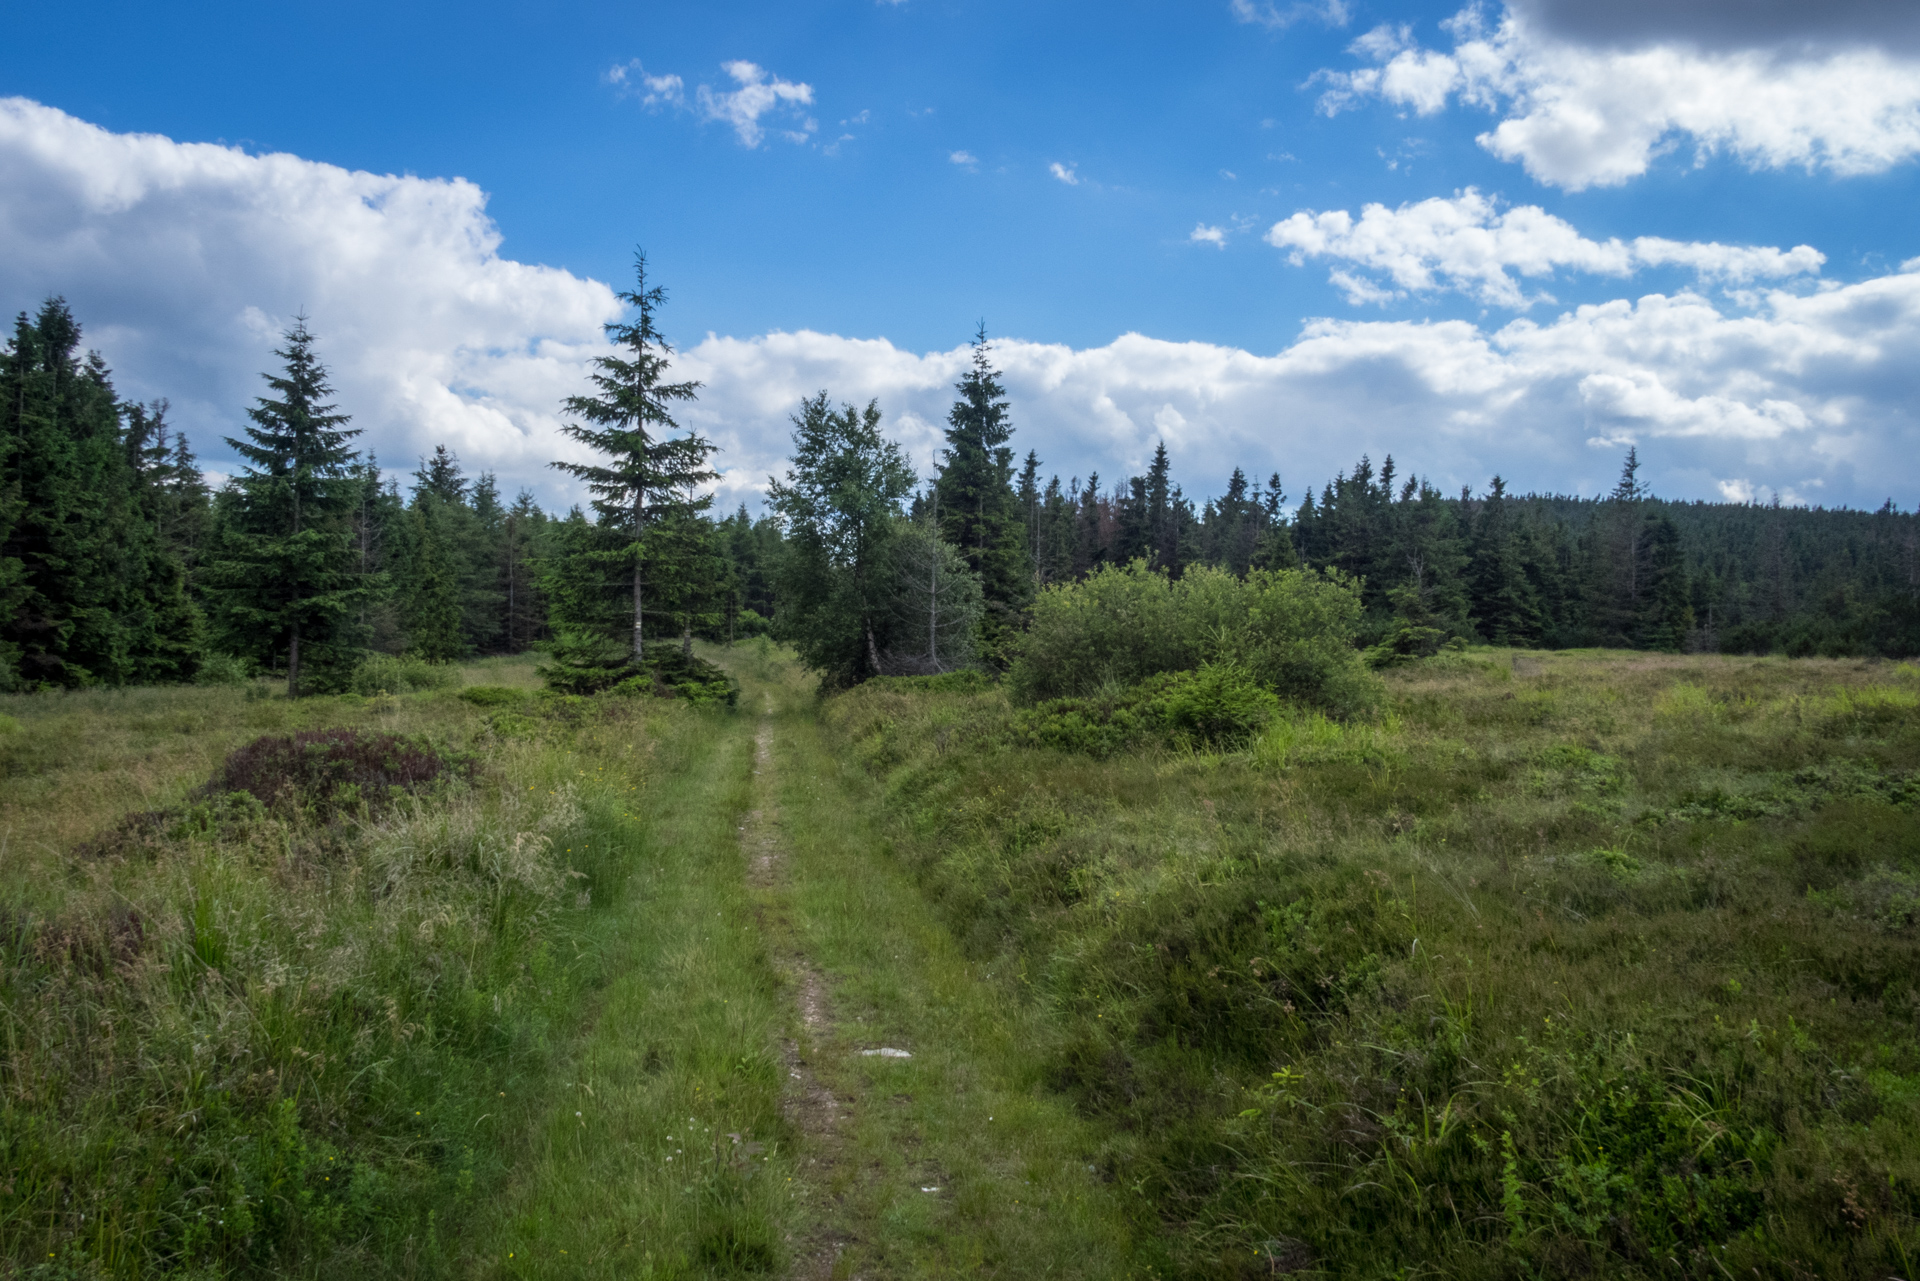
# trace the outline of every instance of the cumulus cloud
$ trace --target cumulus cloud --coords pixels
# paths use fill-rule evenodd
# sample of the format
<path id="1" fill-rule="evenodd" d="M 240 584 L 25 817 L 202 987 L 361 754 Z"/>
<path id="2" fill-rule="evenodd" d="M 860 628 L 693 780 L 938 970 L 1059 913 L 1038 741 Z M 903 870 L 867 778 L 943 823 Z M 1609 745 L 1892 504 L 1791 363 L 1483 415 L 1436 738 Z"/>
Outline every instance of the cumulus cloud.
<path id="1" fill-rule="evenodd" d="M 1569 223 L 1532 204 L 1501 210 L 1496 201 L 1469 187 L 1452 198 L 1432 198 L 1390 209 L 1380 203 L 1366 205 L 1357 221 L 1347 210 L 1299 211 L 1269 228 L 1267 242 L 1288 252 L 1296 266 L 1309 257 L 1331 257 L 1390 276 L 1399 291 L 1459 290 L 1493 305 L 1524 308 L 1552 298 L 1544 293 L 1525 294 L 1517 277 L 1540 279 L 1564 269 L 1616 277 L 1627 277 L 1643 267 L 1681 266 L 1706 279 L 1735 284 L 1818 272 L 1826 257 L 1805 244 L 1789 250 L 1647 237 L 1599 242 L 1584 237 Z M 1383 302 L 1401 294 L 1337 268 L 1333 276 L 1352 302 Z"/>
<path id="2" fill-rule="evenodd" d="M 1538 180 L 1570 190 L 1623 183 L 1644 173 L 1653 159 L 1680 138 L 1691 139 L 1700 158 L 1725 150 L 1753 168 L 1823 168 L 1842 176 L 1881 172 L 1920 153 L 1920 60 L 1867 46 L 1705 49 L 1679 40 L 1622 47 L 1585 44 L 1553 35 L 1512 8 L 1490 29 L 1475 6 L 1444 23 L 1455 42 L 1450 52 L 1420 48 L 1407 26 L 1379 26 L 1354 42 L 1350 51 L 1376 65 L 1321 73 L 1321 109 L 1332 115 L 1365 99 L 1377 99 L 1429 116 L 1454 99 L 1494 111 L 1500 121 L 1477 141 L 1497 157 L 1519 162 Z"/>
<path id="3" fill-rule="evenodd" d="M 726 123 L 734 129 L 742 145 L 753 149 L 765 138 L 761 118 L 771 115 L 798 116 L 797 128 L 781 131 L 790 141 L 803 141 L 817 129 L 817 122 L 806 115 L 804 108 L 813 103 L 813 88 L 807 84 L 782 80 L 751 61 L 735 60 L 722 64 L 724 69 L 739 87 L 730 91 L 717 91 L 702 83 L 695 95 L 704 118 Z"/>
<path id="4" fill-rule="evenodd" d="M 1315 483 L 1370 450 L 1453 486 L 1502 473 L 1519 486 L 1593 491 L 1611 484 L 1625 442 L 1639 442 L 1662 493 L 1714 498 L 1722 481 L 1839 503 L 1915 502 L 1920 475 L 1920 261 L 1899 273 L 1808 294 L 1765 292 L 1735 315 L 1692 293 L 1586 306 L 1547 323 L 1314 321 L 1276 354 L 1129 334 L 1092 349 L 1018 340 L 996 343 L 1020 436 L 1062 475 L 1141 469 L 1164 438 L 1190 493 L 1216 492 L 1234 465 Z M 173 399 L 176 419 L 216 471 L 231 467 L 218 437 L 237 434 L 285 323 L 304 306 L 364 445 L 401 470 L 442 441 L 469 464 L 563 504 L 577 496 L 546 462 L 581 455 L 557 431 L 561 399 L 583 389 L 588 360 L 606 351 L 600 325 L 621 311 L 608 285 L 502 258 L 481 190 L 463 181 L 372 175 L 286 156 L 108 132 L 47 107 L 8 98 L 0 115 L 0 306 L 28 309 L 52 291 L 67 294 L 126 395 Z M 682 418 L 721 445 L 720 502 L 751 499 L 786 456 L 792 410 L 820 388 L 858 404 L 875 397 L 925 473 L 969 350 L 917 353 L 878 339 L 803 332 L 707 338 L 678 353 L 676 371 L 708 384 Z"/>
<path id="5" fill-rule="evenodd" d="M 1224 250 L 1228 233 L 1225 228 L 1200 223 L 1189 235 L 1189 242 L 1211 244 Z"/>
<path id="6" fill-rule="evenodd" d="M 1920 426 L 1910 406 L 1920 399 L 1920 273 L 1903 273 L 1803 296 L 1777 290 L 1756 314 L 1728 314 L 1698 294 L 1656 295 L 1580 308 L 1544 325 L 1522 319 L 1492 330 L 1467 322 L 1311 321 L 1296 341 L 1274 355 L 1128 334 L 1091 350 L 1019 340 L 995 343 L 1023 448 L 1036 447 L 1051 472 L 1107 475 L 1142 467 L 1164 438 L 1191 493 L 1217 492 L 1233 465 L 1316 484 L 1367 451 L 1387 454 L 1449 486 L 1482 485 L 1497 470 L 1519 486 L 1595 493 L 1612 484 L 1625 445 L 1639 443 L 1664 494 L 1714 498 L 1735 477 L 1757 494 L 1819 495 L 1821 501 L 1876 505 L 1890 495 L 1906 507 L 1920 497 Z M 686 364 L 708 383 L 697 413 L 728 441 L 746 475 L 776 470 L 787 445 L 787 417 L 801 396 L 824 387 L 858 404 L 876 396 L 924 471 L 968 353 L 966 347 L 920 355 L 878 341 L 804 332 L 747 339 L 711 338 L 686 352 Z"/>
<path id="7" fill-rule="evenodd" d="M 1080 182 L 1075 166 L 1065 165 L 1057 161 L 1050 164 L 1049 171 L 1054 178 L 1063 183 L 1070 186 L 1077 186 Z"/>
<path id="8" fill-rule="evenodd" d="M 950 153 L 949 160 L 951 164 L 971 169 L 976 168 L 979 163 L 977 157 L 965 150 L 957 150 Z"/>
<path id="9" fill-rule="evenodd" d="M 621 311 L 608 285 L 501 257 L 483 191 L 469 182 L 358 173 L 284 154 L 255 156 L 226 146 L 178 143 L 156 135 L 114 134 L 29 100 L 0 102 L 0 291 L 9 309 L 31 309 L 47 294 L 65 293 L 86 329 L 86 342 L 107 355 L 124 395 L 171 398 L 175 420 L 212 468 L 231 471 L 221 435 L 237 435 L 284 326 L 304 307 L 334 375 L 339 401 L 385 464 L 406 466 L 444 441 L 474 469 L 491 468 L 556 494 L 543 465 L 566 450 L 555 431 L 560 400 L 580 389 L 583 361 L 603 350 L 600 325 Z"/>

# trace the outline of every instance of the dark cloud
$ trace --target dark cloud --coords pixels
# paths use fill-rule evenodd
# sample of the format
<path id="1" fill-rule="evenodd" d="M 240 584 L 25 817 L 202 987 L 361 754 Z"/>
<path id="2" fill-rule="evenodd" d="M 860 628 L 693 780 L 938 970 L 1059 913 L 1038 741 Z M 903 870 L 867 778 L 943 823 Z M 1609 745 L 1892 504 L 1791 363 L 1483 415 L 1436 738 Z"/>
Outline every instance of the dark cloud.
<path id="1" fill-rule="evenodd" d="M 1577 43 L 1623 47 L 1678 41 L 1709 50 L 1764 48 L 1792 52 L 1868 46 L 1903 52 L 1920 52 L 1920 4 L 1912 0 L 1513 0 L 1512 6 L 1536 29 Z"/>

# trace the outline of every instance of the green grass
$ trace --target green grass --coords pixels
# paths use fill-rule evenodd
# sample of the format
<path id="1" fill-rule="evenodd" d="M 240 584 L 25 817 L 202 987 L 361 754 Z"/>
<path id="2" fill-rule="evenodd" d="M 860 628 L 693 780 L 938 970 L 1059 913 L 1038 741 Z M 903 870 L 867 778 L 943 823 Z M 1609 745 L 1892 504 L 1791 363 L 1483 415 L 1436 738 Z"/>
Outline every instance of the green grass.
<path id="1" fill-rule="evenodd" d="M 656 700 L 538 696 L 531 663 L 496 660 L 462 669 L 457 689 L 289 702 L 264 685 L 0 699 L 0 1273 L 51 1277 L 288 1275 L 725 1277 L 803 1273 L 832 1241 L 836 1276 L 1910 1277 L 1920 1246 L 1920 672 L 1867 662 L 1476 652 L 1392 671 L 1382 714 L 1363 723 L 1285 712 L 1235 752 L 1139 750 L 1105 759 L 1022 746 L 1002 692 L 973 682 L 880 682 L 821 702 L 788 655 L 756 642 L 718 657 L 744 686 L 738 713 Z M 406 735 L 478 766 L 379 813 L 339 819 L 194 795 L 229 752 L 262 734 L 339 727 Z M 831 1137 L 805 1122 L 795 1071 L 843 1101 L 848 1118 Z M 799 974 L 821 975 L 829 1015 L 809 1025 L 795 1011 Z M 751 883 L 742 838 L 779 848 L 779 875 Z M 117 841 L 97 837 L 152 809 L 171 816 Z M 772 729 L 773 768 L 754 774 L 754 734 Z"/>
<path id="2" fill-rule="evenodd" d="M 466 1223 L 506 1181 L 530 1117 L 545 1112 L 553 1074 L 594 991 L 623 960 L 621 910 L 648 839 L 650 798 L 708 760 L 711 719 L 663 702 L 537 700 L 526 714 L 500 714 L 445 693 L 287 702 L 261 687 L 95 692 L 4 700 L 17 729 L 0 738 L 0 818 L 7 834 L 0 983 L 0 1270 L 53 1269 L 48 1275 L 447 1274 Z M 480 775 L 374 815 L 324 824 L 305 816 L 205 803 L 163 837 L 82 851 L 80 844 L 134 811 L 186 807 L 226 753 L 260 734 L 336 725 L 409 734 L 479 759 Z M 530 664 L 490 661 L 461 674 L 486 685 L 529 687 Z"/>
<path id="3" fill-rule="evenodd" d="M 1015 746 L 1004 697 L 863 687 L 827 704 L 833 750 L 866 764 L 898 856 L 974 962 L 1031 1010 L 1049 1081 L 1107 1136 L 1097 1163 L 1154 1208 L 1175 1270 L 1186 1275 L 1464 1276 L 1908 1276 L 1920 1247 L 1920 1034 L 1919 726 L 1916 671 L 1882 663 L 1483 652 L 1391 673 L 1388 710 L 1371 725 L 1288 716 L 1239 754 L 1148 752 L 1106 760 Z"/>
<path id="4" fill-rule="evenodd" d="M 749 793 L 752 722 L 708 711 L 683 761 L 645 795 L 645 829 L 623 873 L 615 938 L 601 964 L 613 978 L 593 996 L 584 1031 L 565 1054 L 559 1086 L 513 1141 L 517 1154 L 512 1184 L 486 1215 L 457 1272 L 466 1276 L 642 1278 L 758 1274 L 784 1263 L 792 1202 L 792 1149 L 778 1106 L 784 1077 L 774 1048 L 786 1014 L 750 911 L 736 831 Z"/>
<path id="5" fill-rule="evenodd" d="M 785 884 L 761 895 L 778 940 L 798 950 L 827 980 L 834 1017 L 830 1027 L 815 1034 L 793 1027 L 812 1070 L 853 1113 L 845 1147 L 830 1175 L 812 1175 L 811 1205 L 827 1208 L 826 1228 L 848 1242 L 834 1276 L 1046 1276 L 1107 1278 L 1151 1273 L 1150 1252 L 1142 1255 L 1130 1197 L 1095 1162 L 1102 1140 L 1045 1081 L 1043 1048 L 1053 1034 L 1043 1011 L 1005 1001 L 1005 981 L 968 960 L 910 877 L 889 855 L 870 782 L 835 754 L 820 725 L 809 682 L 791 668 L 747 672 L 742 707 L 775 707 L 774 804 L 788 861 Z M 882 1046 L 908 1050 L 908 1060 L 862 1054 Z"/>

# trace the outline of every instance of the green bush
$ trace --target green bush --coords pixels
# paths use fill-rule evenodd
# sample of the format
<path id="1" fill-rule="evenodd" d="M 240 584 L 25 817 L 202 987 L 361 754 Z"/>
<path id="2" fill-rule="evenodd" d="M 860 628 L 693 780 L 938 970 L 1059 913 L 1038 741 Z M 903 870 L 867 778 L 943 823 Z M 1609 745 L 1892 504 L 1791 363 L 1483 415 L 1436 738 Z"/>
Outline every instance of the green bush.
<path id="1" fill-rule="evenodd" d="M 1082 698 L 1054 699 L 1016 715 L 1011 733 L 1017 743 L 1105 757 L 1129 747 L 1155 743 L 1198 749 L 1233 749 L 1245 745 L 1279 708 L 1279 699 L 1234 665 L 1206 665 L 1194 672 L 1161 673 L 1135 685 Z"/>
<path id="2" fill-rule="evenodd" d="M 459 698 L 478 707 L 489 708 L 510 707 L 520 704 L 526 697 L 523 691 L 502 686 L 481 685 L 462 688 L 458 694 Z"/>
<path id="3" fill-rule="evenodd" d="M 1253 571 L 1244 580 L 1220 570 L 1199 566 L 1175 581 L 1137 561 L 1125 567 L 1107 567 L 1083 581 L 1042 590 L 1009 677 L 1017 698 L 1027 702 L 1089 697 L 1104 687 L 1132 685 L 1159 673 L 1196 670 L 1206 663 L 1233 664 L 1280 697 L 1345 717 L 1360 715 L 1378 705 L 1382 688 L 1354 646 L 1362 614 L 1357 582 L 1334 571 Z"/>
<path id="4" fill-rule="evenodd" d="M 375 653 L 369 656 L 354 669 L 348 687 L 352 692 L 366 696 L 444 689 L 458 685 L 458 672 L 449 665 L 429 663 L 422 659 Z"/>
<path id="5" fill-rule="evenodd" d="M 246 684 L 253 676 L 253 665 L 247 660 L 233 655 L 218 653 L 209 653 L 202 660 L 194 680 L 195 684 L 203 686 L 236 686 Z"/>

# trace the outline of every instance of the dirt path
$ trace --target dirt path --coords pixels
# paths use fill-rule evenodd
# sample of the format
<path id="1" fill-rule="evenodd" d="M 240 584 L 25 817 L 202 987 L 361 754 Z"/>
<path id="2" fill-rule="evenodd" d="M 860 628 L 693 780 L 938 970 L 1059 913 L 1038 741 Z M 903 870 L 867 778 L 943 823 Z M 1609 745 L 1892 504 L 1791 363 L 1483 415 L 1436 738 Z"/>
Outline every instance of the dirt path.
<path id="1" fill-rule="evenodd" d="M 802 1150 L 797 1163 L 802 1225 L 789 1240 L 793 1261 L 791 1275 L 798 1281 L 832 1278 L 840 1258 L 855 1238 L 844 1222 L 845 1183 L 855 1175 L 857 1163 L 850 1159 L 854 1098 L 839 1096 L 823 1082 L 811 1064 L 832 1038 L 834 1022 L 826 981 L 799 947 L 784 902 L 789 862 L 779 825 L 773 778 L 773 723 L 764 716 L 755 738 L 754 805 L 741 829 L 749 882 L 755 896 L 755 912 L 776 967 L 794 1002 L 797 1035 L 782 1038 L 782 1057 L 787 1076 L 781 1110 L 800 1137 Z"/>

